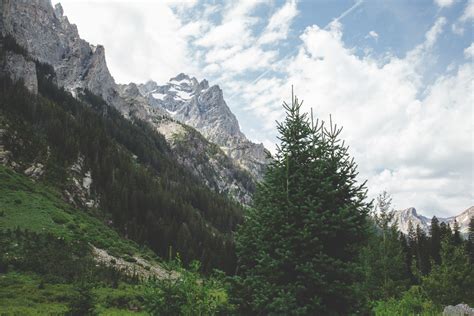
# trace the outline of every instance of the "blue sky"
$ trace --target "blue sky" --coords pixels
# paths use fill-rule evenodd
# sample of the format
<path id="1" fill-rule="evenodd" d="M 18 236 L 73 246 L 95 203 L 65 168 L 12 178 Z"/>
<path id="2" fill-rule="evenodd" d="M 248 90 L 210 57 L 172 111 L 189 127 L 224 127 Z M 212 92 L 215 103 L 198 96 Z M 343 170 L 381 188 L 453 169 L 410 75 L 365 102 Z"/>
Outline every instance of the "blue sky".
<path id="1" fill-rule="evenodd" d="M 300 98 L 305 100 L 305 110 L 313 108 L 316 116 L 327 121 L 330 114 L 337 123 L 344 126 L 343 137 L 351 147 L 351 153 L 359 164 L 360 180 L 367 179 L 371 198 L 384 189 L 392 194 L 397 210 L 413 206 L 426 215 L 450 216 L 474 205 L 474 187 L 473 38 L 474 2 L 463 0 L 369 1 L 340 0 L 218 1 L 145 1 L 63 0 L 62 5 L 71 22 L 77 24 L 81 37 L 94 44 L 104 44 L 109 68 L 118 83 L 154 81 L 162 84 L 181 71 L 221 86 L 227 103 L 239 120 L 242 130 L 251 140 L 264 143 L 267 148 L 273 149 L 276 141 L 275 121 L 283 118 L 282 101 L 289 100 L 292 84 Z"/>

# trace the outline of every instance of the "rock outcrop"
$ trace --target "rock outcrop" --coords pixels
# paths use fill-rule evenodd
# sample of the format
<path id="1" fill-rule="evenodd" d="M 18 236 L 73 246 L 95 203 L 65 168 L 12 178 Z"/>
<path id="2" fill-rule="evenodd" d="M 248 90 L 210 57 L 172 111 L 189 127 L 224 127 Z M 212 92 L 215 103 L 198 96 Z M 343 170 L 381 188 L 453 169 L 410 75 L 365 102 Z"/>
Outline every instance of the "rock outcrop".
<path id="1" fill-rule="evenodd" d="M 467 304 L 459 304 L 455 306 L 453 306 L 449 305 L 444 308 L 443 312 L 443 316 L 474 316 L 474 308 L 470 308 Z"/>
<path id="2" fill-rule="evenodd" d="M 26 88 L 31 92 L 35 94 L 38 92 L 38 84 L 36 72 L 36 67 L 34 62 L 27 60 L 24 56 L 20 54 L 16 54 L 9 51 L 5 53 L 2 66 L 0 64 L 0 73 L 11 78 L 15 82 L 22 80 Z"/>

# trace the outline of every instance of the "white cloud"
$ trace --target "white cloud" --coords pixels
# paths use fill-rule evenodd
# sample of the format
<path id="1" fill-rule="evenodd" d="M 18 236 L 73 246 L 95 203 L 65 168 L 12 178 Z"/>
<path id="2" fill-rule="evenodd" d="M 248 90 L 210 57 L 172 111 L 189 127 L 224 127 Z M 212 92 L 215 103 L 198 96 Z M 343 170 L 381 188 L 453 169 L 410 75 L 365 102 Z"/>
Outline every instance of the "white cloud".
<path id="1" fill-rule="evenodd" d="M 241 73 L 250 70 L 256 70 L 268 67 L 270 67 L 271 62 L 275 60 L 277 54 L 273 51 L 265 51 L 258 47 L 249 47 L 241 51 L 222 62 L 221 66 L 228 71 L 231 71 L 235 73 Z"/>
<path id="2" fill-rule="evenodd" d="M 464 54 L 465 58 L 470 59 L 468 58 L 473 59 L 474 57 L 474 43 L 470 43 L 472 44 L 464 50 Z"/>
<path id="3" fill-rule="evenodd" d="M 370 31 L 366 37 L 367 38 L 372 38 L 376 40 L 378 39 L 379 35 L 378 33 L 372 30 L 373 31 Z"/>
<path id="4" fill-rule="evenodd" d="M 173 7 L 192 6 L 194 2 L 169 1 L 168 3 L 160 1 L 147 1 L 143 2 L 133 1 L 125 1 L 105 2 L 97 0 L 89 1 L 62 0 L 61 2 L 70 21 L 77 24 L 81 37 L 94 44 L 101 44 L 105 47 L 108 66 L 115 79 L 120 83 L 137 82 L 152 78 L 158 81 L 165 81 L 181 72 L 198 73 L 199 71 L 192 59 L 192 54 L 188 46 L 188 37 L 195 36 L 204 25 L 193 23 L 195 24 L 184 25 L 172 9 Z M 127 65 L 123 67 L 126 60 Z"/>
<path id="5" fill-rule="evenodd" d="M 455 1 L 453 0 L 436 0 L 434 1 L 439 7 L 443 8 L 446 7 L 446 8 L 451 6 L 453 5 Z"/>
<path id="6" fill-rule="evenodd" d="M 273 15 L 271 17 L 263 33 L 260 37 L 258 41 L 259 44 L 264 44 L 275 43 L 287 37 L 291 24 L 296 16 L 298 15 L 298 11 L 297 7 L 296 0 L 289 0 Z"/>
<path id="7" fill-rule="evenodd" d="M 209 48 L 216 47 L 228 47 L 241 44 L 242 43 L 248 43 L 254 40 L 251 27 L 258 21 L 258 18 L 252 16 L 253 11 L 262 3 L 258 1 L 247 0 L 234 3 L 230 2 L 226 10 L 222 15 L 222 23 L 218 25 L 212 25 L 209 32 L 194 42 L 198 45 Z"/>
<path id="8" fill-rule="evenodd" d="M 416 47 L 403 58 L 392 57 L 384 63 L 369 57 L 359 57 L 342 42 L 342 28 L 334 26 L 327 30 L 314 26 L 307 28 L 301 37 L 303 43 L 297 55 L 289 63 L 284 79 L 263 79 L 244 90 L 249 109 L 264 122 L 270 122 L 269 118 L 281 118 L 283 114 L 278 100 L 288 100 L 289 84 L 294 84 L 297 95 L 305 100 L 305 110 L 314 107 L 314 112 L 319 118 L 327 119 L 331 113 L 334 121 L 344 126 L 343 138 L 350 144 L 352 153 L 358 163 L 362 178 L 368 178 L 369 191 L 374 195 L 385 188 L 393 194 L 396 207 L 401 208 L 415 206 L 427 215 L 444 215 L 456 213 L 473 204 L 473 140 L 474 128 L 472 124 L 472 75 L 474 68 L 471 63 L 462 64 L 454 74 L 442 76 L 430 87 L 424 87 L 421 78 L 427 61 L 446 22 L 445 18 L 439 18 L 426 34 L 424 42 Z"/>
<path id="9" fill-rule="evenodd" d="M 442 17 L 439 17 L 436 21 L 435 23 L 426 34 L 425 37 L 426 40 L 424 44 L 427 47 L 432 47 L 436 41 L 439 35 L 442 33 L 444 25 L 446 24 L 446 18 Z"/>
<path id="10" fill-rule="evenodd" d="M 468 1 L 468 4 L 467 4 L 463 13 L 459 20 L 462 22 L 466 22 L 470 20 L 474 19 L 474 1 Z"/>

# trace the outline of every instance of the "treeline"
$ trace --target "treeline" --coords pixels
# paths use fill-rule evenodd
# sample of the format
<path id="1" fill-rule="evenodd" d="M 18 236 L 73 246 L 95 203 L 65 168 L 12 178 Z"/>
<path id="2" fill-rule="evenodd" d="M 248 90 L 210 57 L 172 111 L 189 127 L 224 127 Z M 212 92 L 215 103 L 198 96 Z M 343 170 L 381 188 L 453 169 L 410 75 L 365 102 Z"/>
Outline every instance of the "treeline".
<path id="1" fill-rule="evenodd" d="M 179 252 L 185 264 L 194 259 L 201 260 L 204 272 L 216 267 L 229 272 L 234 272 L 235 262 L 233 241 L 231 233 L 242 220 L 242 207 L 235 202 L 206 188 L 176 161 L 164 138 L 144 122 L 127 120 L 113 108 L 107 106 L 103 100 L 85 90 L 80 100 L 74 98 L 68 93 L 55 85 L 55 74 L 51 66 L 37 63 L 39 95 L 35 96 L 27 92 L 21 83 L 14 84 L 7 78 L 0 78 L 0 112 L 10 122 L 4 141 L 6 149 L 11 151 L 15 161 L 46 163 L 45 180 L 60 188 L 67 186 L 68 168 L 77 161 L 79 156 L 83 156 L 85 167 L 90 170 L 93 178 L 92 191 L 100 202 L 100 208 L 106 212 L 99 215 L 104 219 L 111 218 L 114 226 L 122 235 L 148 246 L 163 258 Z"/>
<path id="2" fill-rule="evenodd" d="M 370 307 L 381 314 L 428 313 L 439 313 L 442 306 L 455 305 L 461 303 L 474 304 L 474 290 L 472 286 L 474 279 L 474 218 L 470 218 L 469 239 L 463 239 L 459 230 L 459 226 L 455 221 L 453 228 L 433 217 L 428 234 L 418 226 L 415 228 L 410 221 L 408 235 L 401 233 L 398 229 L 397 223 L 393 222 L 394 212 L 391 208 L 391 198 L 385 191 L 377 199 L 376 207 L 372 215 L 373 227 L 368 243 L 361 253 L 362 266 L 366 274 L 363 285 L 363 292 L 367 293 L 366 299 Z"/>

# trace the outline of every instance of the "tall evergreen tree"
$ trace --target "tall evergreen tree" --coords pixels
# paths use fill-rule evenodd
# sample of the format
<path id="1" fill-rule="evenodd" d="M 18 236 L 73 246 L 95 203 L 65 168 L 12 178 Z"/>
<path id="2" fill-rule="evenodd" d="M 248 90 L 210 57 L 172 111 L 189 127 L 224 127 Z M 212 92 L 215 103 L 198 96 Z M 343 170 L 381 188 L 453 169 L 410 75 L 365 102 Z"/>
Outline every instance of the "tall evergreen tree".
<path id="1" fill-rule="evenodd" d="M 338 138 L 341 130 L 331 123 L 328 127 L 318 121 L 314 123 L 301 110 L 301 104 L 293 96 L 291 105 L 284 104 L 287 119 L 278 126 L 280 145 L 263 181 L 258 187 L 254 199 L 254 207 L 248 212 L 245 222 L 236 235 L 238 262 L 238 281 L 244 313 L 251 314 L 324 315 L 346 315 L 357 310 L 362 299 L 355 289 L 360 277 L 356 263 L 358 253 L 367 237 L 367 215 L 371 206 L 366 201 L 365 183 L 357 185 L 356 178 L 357 174 L 355 161 L 349 157 L 347 147 Z"/>
<path id="2" fill-rule="evenodd" d="M 452 236 L 451 236 L 452 234 L 450 226 L 448 225 L 444 222 L 443 221 L 440 225 L 440 234 L 441 240 L 450 240 Z"/>
<path id="3" fill-rule="evenodd" d="M 457 246 L 461 245 L 463 241 L 461 236 L 459 223 L 458 223 L 456 219 L 454 222 L 453 229 L 452 241 L 455 246 Z"/>
<path id="4" fill-rule="evenodd" d="M 374 227 L 374 231 L 371 235 L 367 246 L 362 253 L 363 268 L 365 273 L 364 288 L 369 300 L 389 299 L 403 292 L 409 283 L 406 258 L 402 242 L 399 239 L 398 224 L 393 222 L 394 215 L 394 211 L 391 207 L 391 196 L 385 191 L 377 197 L 377 202 L 374 208 L 373 217 L 375 223 Z M 403 237 L 402 241 L 406 241 Z"/>
<path id="5" fill-rule="evenodd" d="M 470 218 L 468 234 L 467 247 L 468 254 L 470 259 L 470 262 L 473 266 L 474 264 L 474 216 Z"/>
<path id="6" fill-rule="evenodd" d="M 441 260 L 440 254 L 441 246 L 441 234 L 440 230 L 439 221 L 436 217 L 434 215 L 431 221 L 430 233 L 430 237 L 431 245 L 430 244 L 431 257 L 434 261 L 436 264 L 440 264 Z"/>
<path id="7" fill-rule="evenodd" d="M 423 276 L 429 273 L 430 269 L 429 243 L 429 240 L 426 234 L 421 227 L 417 224 L 416 231 L 416 253 L 417 267 L 419 271 Z"/>
<path id="8" fill-rule="evenodd" d="M 434 266 L 430 274 L 423 278 L 422 287 L 433 301 L 445 305 L 455 305 L 463 302 L 470 305 L 474 304 L 474 274 L 474 270 L 465 251 L 464 247 L 455 245 L 446 240 L 442 242 L 441 257 L 441 264 Z"/>

